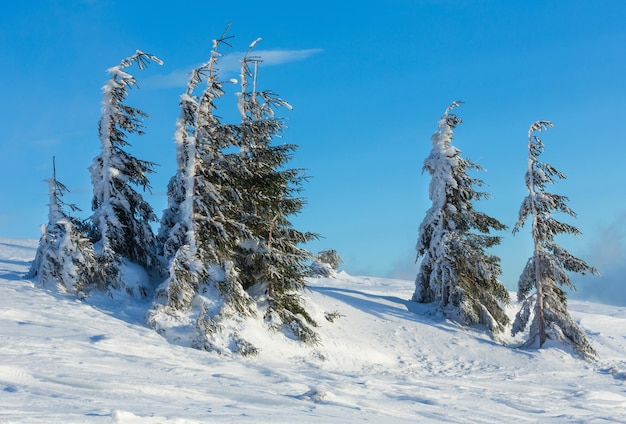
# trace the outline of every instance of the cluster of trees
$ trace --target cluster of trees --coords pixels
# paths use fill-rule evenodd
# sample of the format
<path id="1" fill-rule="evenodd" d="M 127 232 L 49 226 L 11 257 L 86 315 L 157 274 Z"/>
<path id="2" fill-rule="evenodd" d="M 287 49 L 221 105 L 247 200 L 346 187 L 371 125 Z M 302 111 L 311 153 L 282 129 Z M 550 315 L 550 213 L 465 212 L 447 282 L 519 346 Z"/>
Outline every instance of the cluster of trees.
<path id="1" fill-rule="evenodd" d="M 257 72 L 261 58 L 251 54 L 259 39 L 253 42 L 241 62 L 241 91 L 237 93 L 241 121 L 235 124 L 222 122 L 215 112 L 218 101 L 225 91 L 217 70 L 221 46 L 229 42 L 225 32 L 214 44 L 209 60 L 191 73 L 186 89 L 180 99 L 180 112 L 175 131 L 177 171 L 168 184 L 168 208 L 163 211 L 158 232 L 154 233 L 151 225 L 159 220 L 138 189 L 150 189 L 148 176 L 156 164 L 133 157 L 126 149 L 129 135 L 143 133 L 144 112 L 125 103 L 129 90 L 137 81 L 126 69 L 135 65 L 141 70 L 151 63 L 162 63 L 157 57 L 139 51 L 108 71 L 111 76 L 104 87 L 99 133 L 101 152 L 90 167 L 93 189 L 92 214 L 85 222 L 71 217 L 61 197 L 67 189 L 53 176 L 50 180 L 50 212 L 29 277 L 67 292 L 86 297 L 91 290 L 122 291 L 134 296 L 154 295 L 155 301 L 148 318 L 149 324 L 165 336 L 174 323 L 192 326 L 196 334 L 192 342 L 194 347 L 226 353 L 253 354 L 258 349 L 241 335 L 242 321 L 248 318 L 262 318 L 270 330 L 288 332 L 296 339 L 312 344 L 318 343 L 317 324 L 305 308 L 300 294 L 305 287 L 305 278 L 311 271 L 308 261 L 314 257 L 301 246 L 318 235 L 294 229 L 289 219 L 303 208 L 304 201 L 299 195 L 305 176 L 303 170 L 287 167 L 297 145 L 275 142 L 285 126 L 275 114 L 276 109 L 291 106 L 272 92 L 257 90 Z M 151 277 L 141 284 L 128 283 L 123 271 L 132 264 L 141 265 Z"/>
<path id="2" fill-rule="evenodd" d="M 448 317 L 466 325 L 480 324 L 496 335 L 509 327 L 510 323 L 504 308 L 510 301 L 508 292 L 498 278 L 501 273 L 499 257 L 487 253 L 486 249 L 499 244 L 502 238 L 491 234 L 492 230 L 503 230 L 507 227 L 496 219 L 474 209 L 474 201 L 490 197 L 486 192 L 480 191 L 483 181 L 469 176 L 468 171 L 482 169 L 479 165 L 461 156 L 461 151 L 452 145 L 454 128 L 462 121 L 452 112 L 461 102 L 452 102 L 438 122 L 438 130 L 432 137 L 432 149 L 424 164 L 424 170 L 431 175 L 429 194 L 432 204 L 420 226 L 417 245 L 419 268 L 412 300 L 422 303 L 436 302 L 440 310 Z M 517 296 L 521 306 L 510 329 L 513 336 L 530 326 L 526 346 L 542 346 L 548 338 L 568 342 L 585 357 L 590 358 L 596 354 L 580 327 L 574 322 L 567 310 L 566 293 L 562 287 L 573 288 L 568 272 L 598 274 L 597 270 L 571 254 L 555 243 L 554 237 L 559 234 L 581 234 L 576 227 L 556 220 L 553 216 L 553 212 L 562 212 L 571 216 L 576 216 L 567 205 L 567 197 L 547 192 L 546 185 L 566 176 L 548 164 L 540 162 L 538 158 L 544 149 L 544 142 L 535 134 L 554 126 L 548 121 L 537 121 L 530 126 L 528 137 L 529 160 L 525 178 L 528 194 L 522 203 L 513 233 L 517 233 L 527 220 L 531 219 L 534 250 L 519 279 Z"/>
<path id="3" fill-rule="evenodd" d="M 127 151 L 129 135 L 142 134 L 146 113 L 125 103 L 130 88 L 138 84 L 127 68 L 135 65 L 141 70 L 151 63 L 163 64 L 158 57 L 139 51 L 108 71 L 111 76 L 103 88 L 102 112 L 99 127 L 101 151 L 89 169 L 93 186 L 92 215 L 84 222 L 70 215 L 78 207 L 62 202 L 66 188 L 54 175 L 49 180 L 49 215 L 29 275 L 44 284 L 83 297 L 93 290 L 125 292 L 133 296 L 155 296 L 147 322 L 165 337 L 176 326 L 192 327 L 194 334 L 192 345 L 200 349 L 245 355 L 257 353 L 257 348 L 243 336 L 246 319 L 261 319 L 271 331 L 284 331 L 304 343 L 318 344 L 317 323 L 307 310 L 301 296 L 307 274 L 333 276 L 342 260 L 334 249 L 313 256 L 300 246 L 319 236 L 293 228 L 289 218 L 303 209 L 304 201 L 299 195 L 305 176 L 303 170 L 286 166 L 298 146 L 275 142 L 285 126 L 275 115 L 276 109 L 292 107 L 273 92 L 257 90 L 258 64 L 263 60 L 251 53 L 260 39 L 254 40 L 241 61 L 240 90 L 237 94 L 240 123 L 225 123 L 215 112 L 226 87 L 218 72 L 220 48 L 230 40 L 225 31 L 214 43 L 209 60 L 191 73 L 185 91 L 180 98 L 180 112 L 175 131 L 177 170 L 168 185 L 168 207 L 163 212 L 156 235 L 151 226 L 159 220 L 138 189 L 150 189 L 149 176 L 156 164 L 135 158 Z M 462 121 L 451 111 L 461 103 L 453 102 L 439 121 L 424 168 L 432 177 L 429 196 L 433 203 L 420 227 L 417 248 L 420 266 L 412 301 L 437 304 L 447 317 L 467 325 L 483 325 L 495 336 L 511 325 L 503 306 L 509 303 L 509 293 L 497 277 L 501 274 L 500 259 L 486 251 L 502 241 L 490 233 L 507 228 L 500 221 L 474 209 L 474 202 L 488 197 L 481 180 L 469 176 L 469 171 L 482 169 L 451 144 L 454 129 Z M 597 271 L 556 244 L 553 237 L 560 233 L 578 234 L 577 228 L 553 219 L 552 211 L 575 215 L 566 205 L 566 197 L 547 192 L 545 185 L 565 176 L 537 159 L 545 147 L 536 133 L 553 126 L 549 121 L 538 121 L 529 128 L 529 162 L 525 180 L 530 194 L 523 201 L 514 233 L 531 217 L 534 250 L 520 278 L 518 297 L 522 306 L 511 328 L 514 335 L 530 326 L 528 343 L 543 345 L 548 337 L 570 341 L 584 356 L 594 356 L 593 349 L 567 311 L 565 287 L 573 287 L 567 272 L 593 273 Z M 141 266 L 151 278 L 130 284 L 123 271 L 133 264 Z"/>

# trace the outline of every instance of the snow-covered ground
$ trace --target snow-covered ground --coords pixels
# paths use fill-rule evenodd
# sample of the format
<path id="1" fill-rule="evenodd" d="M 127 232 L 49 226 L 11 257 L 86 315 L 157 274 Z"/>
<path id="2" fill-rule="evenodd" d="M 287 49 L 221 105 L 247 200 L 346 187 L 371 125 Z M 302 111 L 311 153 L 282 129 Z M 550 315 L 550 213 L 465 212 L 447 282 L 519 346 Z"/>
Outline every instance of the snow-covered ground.
<path id="1" fill-rule="evenodd" d="M 541 350 L 521 350 L 511 347 L 521 339 L 507 339 L 508 347 L 493 341 L 482 332 L 460 327 L 429 313 L 427 306 L 408 303 L 414 287 L 411 281 L 341 275 L 336 279 L 311 279 L 306 300 L 320 326 L 322 345 L 312 348 L 260 331 L 251 335 L 262 352 L 254 358 L 229 358 L 168 343 L 143 323 L 146 306 L 104 298 L 82 301 L 47 291 L 22 278 L 35 252 L 37 241 L 0 239 L 0 423 L 157 423 L 258 422 L 287 423 L 327 422 L 422 423 L 426 422 L 469 423 L 523 422 L 561 423 L 578 422 L 591 423 L 626 422 L 626 308 L 570 300 L 571 314 L 584 328 L 601 358 L 598 363 L 583 362 L 556 344 Z M 323 315 L 335 312 L 341 315 L 331 323 Z"/>

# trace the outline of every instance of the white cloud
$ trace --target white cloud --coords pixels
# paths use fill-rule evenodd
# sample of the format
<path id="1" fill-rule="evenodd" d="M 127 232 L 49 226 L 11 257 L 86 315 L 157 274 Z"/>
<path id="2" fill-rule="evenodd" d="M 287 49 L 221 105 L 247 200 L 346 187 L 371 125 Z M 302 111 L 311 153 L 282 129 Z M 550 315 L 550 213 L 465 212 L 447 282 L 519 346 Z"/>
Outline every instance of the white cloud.
<path id="1" fill-rule="evenodd" d="M 261 58 L 261 66 L 275 66 L 298 61 L 304 60 L 315 54 L 320 53 L 323 49 L 282 50 L 255 50 L 253 56 Z M 190 67 L 185 69 L 176 69 L 167 74 L 161 75 L 154 75 L 144 80 L 143 85 L 154 88 L 166 88 L 183 87 L 186 85 L 189 74 L 194 67 Z M 224 79 L 234 73 L 238 75 L 241 65 L 241 60 L 244 56 L 244 52 L 234 52 L 225 55 L 220 58 L 218 62 L 218 68 Z"/>
<path id="2" fill-rule="evenodd" d="M 581 277 L 576 275 L 571 277 L 577 289 L 577 293 L 571 295 L 575 297 L 599 302 L 616 305 L 626 305 L 626 229 L 623 224 L 626 219 L 626 212 L 623 212 L 605 227 L 601 229 L 591 244 L 588 254 L 581 258 L 590 265 L 596 267 L 601 272 L 601 276 L 593 276 Z"/>
<path id="3" fill-rule="evenodd" d="M 185 87 L 190 73 L 192 69 L 179 69 L 171 72 L 167 74 L 159 75 L 154 75 L 144 79 L 142 83 L 143 86 L 154 88 L 164 88 Z"/>
<path id="4" fill-rule="evenodd" d="M 271 66 L 304 60 L 313 55 L 321 52 L 321 49 L 306 49 L 302 50 L 258 50 L 254 51 L 254 56 L 259 56 L 262 60 L 263 65 Z M 240 67 L 240 61 L 243 54 L 239 53 L 235 54 L 230 54 L 223 57 L 226 60 L 231 58 L 236 60 L 232 69 L 233 70 L 239 71 Z"/>

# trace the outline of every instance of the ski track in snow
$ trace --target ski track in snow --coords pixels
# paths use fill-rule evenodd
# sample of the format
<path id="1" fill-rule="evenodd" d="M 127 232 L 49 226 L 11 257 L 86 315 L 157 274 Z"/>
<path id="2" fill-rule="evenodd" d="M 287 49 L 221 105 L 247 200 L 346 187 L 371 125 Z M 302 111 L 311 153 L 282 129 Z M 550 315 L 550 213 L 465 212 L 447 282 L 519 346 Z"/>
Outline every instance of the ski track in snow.
<path id="1" fill-rule="evenodd" d="M 23 278 L 34 255 L 37 241 L 0 239 L 0 423 L 87 423 L 324 422 L 432 422 L 461 423 L 533 422 L 552 423 L 574 422 L 599 423 L 626 422 L 626 308 L 570 300 L 571 315 L 580 321 L 601 358 L 598 363 L 584 362 L 556 343 L 543 350 L 522 350 L 512 347 L 522 339 L 505 337 L 508 347 L 494 341 L 481 330 L 462 328 L 432 313 L 428 306 L 409 303 L 413 282 L 341 275 L 336 279 L 311 279 L 305 298 L 320 326 L 321 346 L 304 347 L 277 334 L 256 334 L 256 343 L 262 350 L 260 355 L 251 359 L 231 358 L 170 344 L 144 324 L 143 315 L 148 304 L 123 305 L 100 297 L 85 302 L 48 291 Z M 324 319 L 324 314 L 334 312 L 341 314 L 332 324 Z"/>

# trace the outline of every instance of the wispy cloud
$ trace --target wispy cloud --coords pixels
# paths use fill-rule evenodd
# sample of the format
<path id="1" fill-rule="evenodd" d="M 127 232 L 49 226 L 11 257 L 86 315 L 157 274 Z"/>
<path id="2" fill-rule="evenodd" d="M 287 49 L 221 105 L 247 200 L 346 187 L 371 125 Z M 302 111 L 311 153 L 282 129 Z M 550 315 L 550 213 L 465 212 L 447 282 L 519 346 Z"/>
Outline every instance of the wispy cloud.
<path id="1" fill-rule="evenodd" d="M 261 66 L 275 66 L 293 62 L 301 61 L 321 52 L 321 49 L 285 50 L 278 49 L 276 50 L 254 50 L 254 56 L 261 58 Z M 184 87 L 187 83 L 190 72 L 199 64 L 183 69 L 176 69 L 167 74 L 152 76 L 144 80 L 143 85 L 153 88 L 165 88 Z M 244 52 L 233 52 L 221 57 L 218 62 L 218 69 L 224 79 L 238 74 L 241 66 L 241 60 L 244 56 Z"/>
<path id="2" fill-rule="evenodd" d="M 188 68 L 190 69 L 181 69 L 175 70 L 167 74 L 158 75 L 154 75 L 144 79 L 141 83 L 143 87 L 158 88 L 166 88 L 185 87 L 191 71 L 193 67 Z"/>
<path id="3" fill-rule="evenodd" d="M 589 264 L 599 269 L 601 276 L 579 278 L 578 276 L 573 277 L 578 292 L 572 296 L 609 304 L 626 306 L 626 229 L 623 224 L 626 219 L 626 212 L 621 213 L 614 221 L 601 230 L 591 245 L 588 253 L 583 259 Z"/>
<path id="4" fill-rule="evenodd" d="M 417 252 L 413 253 L 415 248 L 412 246 L 407 246 L 406 252 L 410 252 L 405 255 L 397 260 L 391 270 L 386 277 L 390 278 L 407 280 L 408 281 L 414 281 L 419 269 L 419 265 L 416 261 Z"/>
<path id="5" fill-rule="evenodd" d="M 304 60 L 315 54 L 322 52 L 322 49 L 306 49 L 302 50 L 254 50 L 254 56 L 260 57 L 264 66 L 272 66 Z M 222 58 L 221 69 L 225 71 L 239 71 L 241 66 L 240 61 L 243 56 L 243 53 L 236 53 L 227 55 Z"/>

